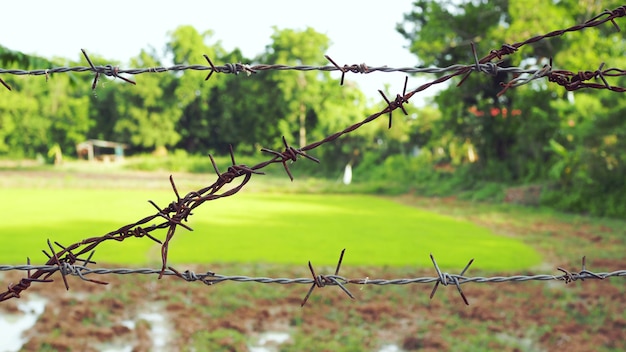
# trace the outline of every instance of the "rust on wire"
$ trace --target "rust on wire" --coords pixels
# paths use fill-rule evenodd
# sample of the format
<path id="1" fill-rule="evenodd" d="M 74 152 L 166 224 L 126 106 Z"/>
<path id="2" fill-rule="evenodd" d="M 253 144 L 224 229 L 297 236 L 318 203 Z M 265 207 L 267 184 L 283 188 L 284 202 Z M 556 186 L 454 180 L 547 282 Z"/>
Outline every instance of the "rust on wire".
<path id="1" fill-rule="evenodd" d="M 279 152 L 271 150 L 263 147 L 260 151 L 271 154 L 275 156 L 275 162 L 280 162 L 283 166 L 292 182 L 294 178 L 287 164 L 287 161 L 296 162 L 298 156 L 302 156 L 319 164 L 320 160 L 314 157 L 307 154 L 301 149 L 296 149 L 290 146 L 287 142 L 285 137 L 283 135 L 282 139 L 285 149 L 283 152 Z"/>
<path id="2" fill-rule="evenodd" d="M 403 105 L 407 103 L 409 98 L 406 97 L 406 92 L 408 80 L 408 76 L 406 76 L 405 79 L 403 91 L 402 95 L 397 94 L 394 101 L 390 101 L 382 91 L 378 90 L 381 95 L 388 106 L 387 110 L 389 114 L 389 119 L 388 126 L 389 130 L 392 126 L 392 113 L 394 109 L 400 108 L 406 116 L 408 113 Z"/>
<path id="3" fill-rule="evenodd" d="M 604 279 L 605 277 L 601 275 L 592 272 L 586 269 L 586 256 L 582 256 L 582 268 L 580 272 L 571 272 L 567 270 L 560 267 L 556 269 L 564 273 L 559 279 L 563 280 L 567 284 L 579 280 L 584 281 L 584 278 L 590 276 L 597 279 Z"/>
<path id="4" fill-rule="evenodd" d="M 540 41 L 547 38 L 560 36 L 568 32 L 578 31 L 586 28 L 598 26 L 607 22 L 611 22 L 616 29 L 621 31 L 614 19 L 626 16 L 626 6 L 620 6 L 611 11 L 606 10 L 599 15 L 584 23 L 572 26 L 564 29 L 552 31 L 543 35 L 539 35 L 513 44 L 503 44 L 501 48 L 497 50 L 492 50 L 490 54 L 481 59 L 480 63 L 488 62 L 496 58 L 500 59 L 504 56 L 512 54 L 516 52 L 522 46 Z"/>
<path id="5" fill-rule="evenodd" d="M 341 67 L 333 60 L 328 55 L 324 55 L 324 57 L 334 65 L 338 70 L 342 72 L 341 78 L 340 81 L 340 85 L 343 85 L 344 81 L 345 73 L 346 73 L 345 69 Z"/>
<path id="6" fill-rule="evenodd" d="M 55 251 L 49 239 L 48 238 L 47 243 L 48 245 L 52 254 L 51 256 L 49 255 L 44 251 L 44 255 L 45 254 L 51 259 L 49 260 L 53 260 L 53 264 L 55 264 L 59 266 L 60 269 L 62 265 L 60 259 L 59 261 L 59 257 Z M 64 284 L 66 288 L 66 290 L 69 290 L 69 286 L 66 277 L 66 273 L 62 270 L 60 270 Z M 71 258 L 71 256 L 68 257 Z"/>
<path id="7" fill-rule="evenodd" d="M 31 276 L 31 272 L 30 268 L 27 272 L 27 277 L 22 279 L 21 279 L 19 283 L 15 285 L 9 283 L 7 290 L 1 298 L 0 296 L 0 302 L 12 298 L 20 298 L 20 293 L 24 290 L 29 289 L 31 282 L 49 283 L 54 281 L 46 278 L 42 279 Z M 27 257 L 27 264 L 29 267 L 31 263 L 29 257 Z"/>

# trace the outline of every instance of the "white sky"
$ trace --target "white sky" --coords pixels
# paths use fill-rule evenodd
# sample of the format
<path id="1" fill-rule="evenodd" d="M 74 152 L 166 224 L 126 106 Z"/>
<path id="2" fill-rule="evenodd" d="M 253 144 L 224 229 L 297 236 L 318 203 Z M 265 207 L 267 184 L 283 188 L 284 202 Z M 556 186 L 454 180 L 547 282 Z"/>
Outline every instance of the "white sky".
<path id="1" fill-rule="evenodd" d="M 302 29 L 309 27 L 327 35 L 332 43 L 327 54 L 340 65 L 365 63 L 370 66 L 410 67 L 417 65 L 417 58 L 406 49 L 408 43 L 395 30 L 395 26 L 411 8 L 411 0 L 369 1 L 365 0 L 267 1 L 166 1 L 162 0 L 140 1 L 127 0 L 89 1 L 68 0 L 46 1 L 41 0 L 27 1 L 12 0 L 4 2 L 0 24 L 0 44 L 11 49 L 47 57 L 57 56 L 77 60 L 82 57 L 80 49 L 110 59 L 122 62 L 122 68 L 127 68 L 126 63 L 142 49 L 151 46 L 161 53 L 165 44 L 168 32 L 183 24 L 190 24 L 200 31 L 213 30 L 215 40 L 221 41 L 223 47 L 229 51 L 238 46 L 248 58 L 260 53 L 270 42 L 272 27 Z M 376 89 L 384 90 L 388 96 L 394 96 L 402 90 L 405 75 L 401 73 L 376 73 L 366 75 L 347 74 L 345 79 L 358 83 L 367 96 L 380 100 Z M 409 90 L 424 82 L 415 78 L 409 78 Z M 414 97 L 412 102 L 420 104 L 422 95 Z M 197 64 L 206 64 L 203 58 L 198 57 Z M 385 84 L 389 84 L 389 90 L 385 90 Z"/>

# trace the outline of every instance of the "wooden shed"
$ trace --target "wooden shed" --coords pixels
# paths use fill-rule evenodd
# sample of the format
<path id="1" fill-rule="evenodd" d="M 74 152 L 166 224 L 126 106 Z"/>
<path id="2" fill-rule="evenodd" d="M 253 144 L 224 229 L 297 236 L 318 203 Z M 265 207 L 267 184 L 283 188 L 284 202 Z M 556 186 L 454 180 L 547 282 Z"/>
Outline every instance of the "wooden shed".
<path id="1" fill-rule="evenodd" d="M 96 160 L 107 161 L 121 161 L 124 157 L 124 149 L 128 149 L 127 145 L 116 142 L 93 139 L 86 140 L 88 141 L 79 143 L 76 147 L 78 158 L 85 158 L 90 161 Z"/>

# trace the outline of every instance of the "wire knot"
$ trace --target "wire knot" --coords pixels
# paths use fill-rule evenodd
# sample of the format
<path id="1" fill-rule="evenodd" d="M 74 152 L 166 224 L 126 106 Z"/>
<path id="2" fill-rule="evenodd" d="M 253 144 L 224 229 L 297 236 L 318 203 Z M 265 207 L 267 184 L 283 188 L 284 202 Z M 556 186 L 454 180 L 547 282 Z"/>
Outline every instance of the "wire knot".
<path id="1" fill-rule="evenodd" d="M 345 73 L 347 72 L 358 73 L 364 74 L 362 73 L 369 73 L 369 69 L 365 63 L 339 66 L 334 60 L 327 55 L 324 55 L 326 59 L 332 63 L 338 70 L 342 72 L 340 83 L 340 85 L 343 85 L 344 81 Z"/>
<path id="2" fill-rule="evenodd" d="M 215 272 L 208 271 L 204 274 L 198 275 L 194 272 L 189 270 L 186 270 L 182 273 L 170 266 L 168 269 L 174 273 L 174 275 L 188 282 L 200 281 L 209 286 L 222 281 L 218 281 L 209 279 L 211 277 L 215 276 Z"/>
<path id="3" fill-rule="evenodd" d="M 499 71 L 499 67 L 496 63 L 490 62 L 486 62 L 488 63 L 480 64 L 479 67 L 480 72 L 487 74 L 496 76 Z"/>
<path id="4" fill-rule="evenodd" d="M 224 69 L 223 69 L 218 72 L 225 73 L 232 73 L 236 75 L 240 72 L 239 67 L 238 68 L 237 64 L 226 63 L 225 65 L 224 63 Z"/>
<path id="5" fill-rule="evenodd" d="M 92 84 L 92 90 L 95 90 L 98 81 L 101 74 L 112 77 L 121 79 L 130 84 L 136 85 L 136 82 L 119 75 L 119 68 L 113 66 L 109 64 L 105 66 L 95 66 L 89 57 L 84 49 L 81 50 L 91 69 L 95 74 L 94 80 Z"/>
<path id="6" fill-rule="evenodd" d="M 395 109 L 400 108 L 406 116 L 408 113 L 405 108 L 404 104 L 409 102 L 406 92 L 408 80 L 408 76 L 406 75 L 402 95 L 397 94 L 395 99 L 391 102 L 382 91 L 378 90 L 381 95 L 387 104 L 388 105 L 387 109 L 389 114 L 389 121 L 388 128 L 390 129 L 392 126 L 392 113 Z"/>
<path id="7" fill-rule="evenodd" d="M 584 281 L 584 279 L 592 277 L 598 279 L 604 279 L 604 277 L 586 269 L 586 256 L 582 256 L 582 267 L 580 272 L 571 272 L 563 268 L 557 267 L 557 271 L 558 270 L 564 273 L 561 277 L 557 278 L 563 281 L 567 284 L 579 280 Z"/>
<path id="8" fill-rule="evenodd" d="M 297 156 L 302 156 L 319 164 L 319 159 L 309 155 L 300 149 L 296 149 L 290 146 L 287 142 L 285 137 L 283 135 L 282 139 L 285 149 L 283 152 L 279 152 L 271 150 L 263 147 L 260 151 L 275 155 L 275 162 L 281 162 L 286 172 L 292 181 L 294 179 L 287 165 L 287 161 L 297 162 Z"/>
<path id="9" fill-rule="evenodd" d="M 344 293 L 354 300 L 354 296 L 350 292 L 344 285 L 344 284 L 349 282 L 344 278 L 337 275 L 339 271 L 341 266 L 343 257 L 345 252 L 345 247 L 341 252 L 336 269 L 334 275 L 316 275 L 315 271 L 310 261 L 308 263 L 309 268 L 313 278 L 313 283 L 307 294 L 301 304 L 301 308 L 305 305 L 314 289 L 317 287 L 322 288 L 328 285 L 335 285 L 340 287 Z"/>
<path id="10" fill-rule="evenodd" d="M 433 298 L 438 288 L 439 284 L 446 286 L 449 284 L 454 284 L 457 288 L 460 295 L 466 305 L 470 305 L 466 297 L 461 288 L 459 278 L 463 279 L 463 276 L 472 263 L 473 263 L 474 259 L 471 259 L 466 266 L 459 275 L 452 275 L 447 273 L 443 273 L 438 266 L 431 252 L 430 257 L 432 261 L 438 275 L 438 279 L 436 282 L 430 295 L 430 299 Z"/>
<path id="11" fill-rule="evenodd" d="M 363 74 L 365 73 L 369 73 L 369 69 L 365 63 L 362 63 L 357 65 L 358 64 L 349 65 L 351 66 L 345 65 L 343 66 L 344 70 L 348 70 L 351 72 L 355 73 L 359 73 Z"/>
<path id="12" fill-rule="evenodd" d="M 508 44 L 503 44 L 500 49 L 490 51 L 491 54 L 496 56 L 498 59 L 502 59 L 503 56 L 509 55 L 515 53 L 518 49 L 518 48 L 512 45 Z"/>

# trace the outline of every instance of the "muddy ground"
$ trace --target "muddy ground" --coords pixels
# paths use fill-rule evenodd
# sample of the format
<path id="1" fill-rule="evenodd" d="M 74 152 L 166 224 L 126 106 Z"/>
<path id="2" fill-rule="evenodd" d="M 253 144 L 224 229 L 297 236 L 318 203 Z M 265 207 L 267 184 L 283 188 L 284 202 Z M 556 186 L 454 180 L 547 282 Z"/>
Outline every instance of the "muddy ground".
<path id="1" fill-rule="evenodd" d="M 170 277 L 158 281 L 155 276 L 99 276 L 110 284 L 106 286 L 87 283 L 74 278 L 69 279 L 70 291 L 66 291 L 60 279 L 51 284 L 34 284 L 20 299 L 28 299 L 29 295 L 44 297 L 48 302 L 44 311 L 32 329 L 27 332 L 28 341 L 23 350 L 93 351 L 100 350 L 108 343 L 132 346 L 132 351 L 150 351 L 153 346 L 149 322 L 136 319 L 144 312 L 161 312 L 167 320 L 166 350 L 185 350 L 192 346 L 204 347 L 196 350 L 244 350 L 253 338 L 264 332 L 288 332 L 293 338 L 284 345 L 285 350 L 332 351 L 338 344 L 351 350 L 376 350 L 387 344 L 395 344 L 406 350 L 423 350 L 430 351 L 453 350 L 546 351 L 567 349 L 573 351 L 623 350 L 626 346 L 624 339 L 626 298 L 622 278 L 565 285 L 559 282 L 539 283 L 465 284 L 463 288 L 471 305 L 465 306 L 454 287 L 440 287 L 433 300 L 428 299 L 432 285 L 413 285 L 397 287 L 348 286 L 356 299 L 351 301 L 336 287 L 317 288 L 303 309 L 299 305 L 310 286 L 248 283 L 223 283 L 210 287 L 200 283 L 189 283 Z M 346 267 L 344 272 L 351 277 L 390 278 L 421 276 L 433 276 L 432 271 L 425 270 L 410 272 L 406 269 L 375 269 Z M 259 267 L 249 268 L 248 275 L 265 275 L 288 269 L 276 277 L 306 277 L 306 268 Z M 17 299 L 0 304 L 1 311 L 16 312 Z M 15 282 L 20 278 L 15 271 L 1 278 L 4 283 Z M 215 265 L 211 270 L 228 273 L 232 267 Z M 601 263 L 603 267 L 617 267 L 620 263 L 608 261 Z M 136 320 L 132 330 L 123 321 Z"/>
<path id="2" fill-rule="evenodd" d="M 405 351 L 555 351 L 626 351 L 626 287 L 624 279 L 589 280 L 567 284 L 560 282 L 468 283 L 462 287 L 471 305 L 464 305 L 455 287 L 440 286 L 433 299 L 429 299 L 433 284 L 415 284 L 399 286 L 347 286 L 356 298 L 352 301 L 337 287 L 316 288 L 305 307 L 299 307 L 310 286 L 302 284 L 289 285 L 228 282 L 210 286 L 197 282 L 189 283 L 174 277 L 159 279 L 153 275 L 104 275 L 93 278 L 106 281 L 109 285 L 100 285 L 69 277 L 70 290 L 66 291 L 58 273 L 54 283 L 35 283 L 19 298 L 0 303 L 0 314 L 21 314 L 16 304 L 31 297 L 42 297 L 47 300 L 45 309 L 32 329 L 26 332 L 24 351 L 82 351 L 115 350 L 150 351 L 154 350 L 235 351 L 246 350 L 263 332 L 288 332 L 290 339 L 274 349 L 284 351 L 379 351 L 389 344 Z M 547 258 L 543 267 L 522 273 L 486 273 L 470 269 L 467 275 L 480 276 L 550 274 L 559 275 L 557 265 L 575 271 L 580 269 L 579 248 L 586 248 L 595 255 L 588 260 L 588 268 L 596 272 L 626 269 L 626 260 L 622 254 L 626 243 L 622 232 L 582 219 L 572 223 L 569 218 L 532 216 L 523 221 L 502 221 L 493 216 L 500 210 L 476 211 L 458 210 L 471 205 L 454 199 L 425 199 L 413 196 L 395 198 L 401 202 L 462 218 L 470 219 L 499 233 L 520 238 L 529 243 L 544 239 L 538 250 Z M 273 277 L 310 277 L 306 262 L 300 267 L 254 264 L 198 266 L 172 263 L 178 270 L 211 271 L 221 274 Z M 343 267 L 340 274 L 350 278 L 383 279 L 434 276 L 434 269 Z M 5 285 L 18 282 L 24 272 L 0 272 L 0 281 Z M 142 318 L 147 313 L 158 313 L 166 319 L 159 333 L 151 320 Z M 335 268 L 318 268 L 325 273 L 332 273 Z M 158 342 L 154 333 L 163 335 Z M 99 262 L 98 267 L 112 267 Z M 61 184 L 63 180 L 47 180 Z"/>

